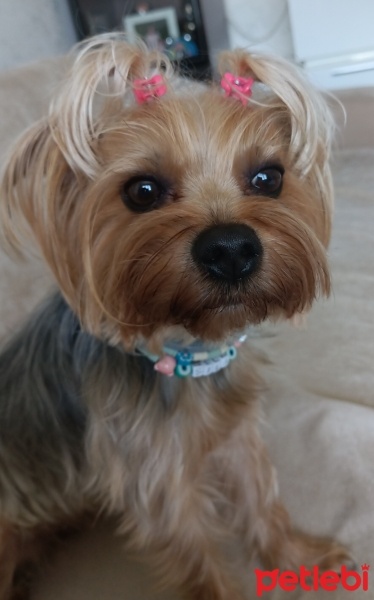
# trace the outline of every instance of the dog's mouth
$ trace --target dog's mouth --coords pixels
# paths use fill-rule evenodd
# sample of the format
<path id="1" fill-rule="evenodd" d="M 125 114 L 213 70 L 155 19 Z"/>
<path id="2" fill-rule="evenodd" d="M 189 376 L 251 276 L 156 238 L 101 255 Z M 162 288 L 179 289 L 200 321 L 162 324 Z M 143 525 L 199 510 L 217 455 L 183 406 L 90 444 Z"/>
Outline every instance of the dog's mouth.
<path id="1" fill-rule="evenodd" d="M 227 312 L 232 312 L 236 310 L 242 309 L 246 307 L 245 303 L 238 299 L 234 299 L 230 301 L 221 302 L 217 302 L 203 306 L 202 311 L 205 313 L 216 313 L 221 314 Z"/>
<path id="2" fill-rule="evenodd" d="M 237 292 L 231 295 L 227 294 L 213 294 L 213 298 L 205 298 L 203 302 L 196 302 L 196 306 L 179 306 L 172 316 L 173 324 L 182 326 L 195 337 L 208 340 L 216 341 L 225 339 L 231 334 L 244 331 L 250 325 L 257 324 L 265 319 L 268 315 L 268 309 L 265 303 L 261 302 L 259 298 L 251 300 L 247 294 Z"/>
<path id="3" fill-rule="evenodd" d="M 202 316 L 209 313 L 216 314 L 220 314 L 246 308 L 251 305 L 250 295 L 243 285 L 242 287 L 236 286 L 232 289 L 228 286 L 207 287 L 205 293 L 201 293 L 200 297 L 196 297 L 192 303 L 185 304 L 181 302 L 172 303 L 169 313 L 175 318 L 185 320 L 186 317 L 192 320 L 195 318 L 198 319 Z"/>
<path id="4" fill-rule="evenodd" d="M 208 305 L 204 307 L 207 310 L 223 310 L 245 305 L 245 303 L 242 299 L 238 298 L 231 298 L 233 299 L 226 300 L 219 302 L 213 303 L 212 305 Z"/>

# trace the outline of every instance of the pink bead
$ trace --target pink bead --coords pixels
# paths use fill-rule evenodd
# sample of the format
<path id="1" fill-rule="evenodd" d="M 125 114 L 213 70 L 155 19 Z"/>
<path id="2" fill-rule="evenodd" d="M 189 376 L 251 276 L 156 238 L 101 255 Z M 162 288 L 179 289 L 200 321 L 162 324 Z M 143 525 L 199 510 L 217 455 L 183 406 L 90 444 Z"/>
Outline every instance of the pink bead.
<path id="1" fill-rule="evenodd" d="M 236 76 L 231 73 L 227 72 L 223 76 L 221 80 L 221 86 L 225 92 L 225 95 L 234 97 L 241 101 L 243 105 L 246 105 L 250 96 L 252 95 L 252 87 L 254 83 L 254 79 L 241 77 Z"/>
<path id="2" fill-rule="evenodd" d="M 149 79 L 138 79 L 134 80 L 134 87 L 133 91 L 136 99 L 139 104 L 142 104 L 154 98 L 161 97 L 167 92 L 167 88 L 164 79 L 162 75 L 155 75 Z"/>
<path id="3" fill-rule="evenodd" d="M 164 356 L 164 357 L 160 359 L 156 364 L 155 362 L 154 368 L 156 371 L 168 376 L 173 376 L 176 365 L 176 359 L 171 356 Z"/>

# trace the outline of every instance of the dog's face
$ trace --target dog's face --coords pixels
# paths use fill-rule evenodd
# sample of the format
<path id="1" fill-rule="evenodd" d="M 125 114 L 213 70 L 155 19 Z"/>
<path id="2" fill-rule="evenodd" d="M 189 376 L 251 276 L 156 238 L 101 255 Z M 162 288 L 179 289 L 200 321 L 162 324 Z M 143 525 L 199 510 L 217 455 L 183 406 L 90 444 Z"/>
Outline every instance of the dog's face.
<path id="1" fill-rule="evenodd" d="M 329 280 L 325 251 L 330 229 L 330 183 L 321 126 L 313 122 L 314 115 L 305 110 L 305 122 L 301 123 L 300 106 L 296 106 L 293 114 L 289 104 L 275 96 L 266 101 L 243 106 L 237 99 L 224 97 L 216 87 L 169 94 L 142 104 L 120 105 L 112 99 L 104 105 L 96 122 L 97 131 L 89 143 L 90 162 L 82 160 L 83 150 L 55 125 L 52 136 L 45 125 L 28 141 L 16 166 L 8 170 L 12 183 L 25 175 L 25 165 L 36 161 L 40 166 L 30 190 L 39 197 L 22 211 L 34 232 L 65 296 L 88 330 L 130 347 L 142 339 L 159 339 L 177 331 L 208 340 L 219 340 L 269 317 L 290 317 L 309 308 L 318 292 L 328 293 Z M 17 198 L 30 191 L 26 183 L 18 184 Z M 243 71 L 243 54 L 237 61 Z M 73 98 L 69 114 L 73 120 Z M 308 135 L 318 137 L 311 144 Z"/>

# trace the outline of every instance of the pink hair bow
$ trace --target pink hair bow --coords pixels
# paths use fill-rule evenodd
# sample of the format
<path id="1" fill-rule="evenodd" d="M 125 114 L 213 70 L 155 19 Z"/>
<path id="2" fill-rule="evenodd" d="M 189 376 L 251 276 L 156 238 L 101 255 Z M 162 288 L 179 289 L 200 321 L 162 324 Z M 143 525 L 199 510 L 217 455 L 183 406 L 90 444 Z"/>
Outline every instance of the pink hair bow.
<path id="1" fill-rule="evenodd" d="M 148 100 L 162 96 L 166 93 L 167 89 L 164 79 L 162 75 L 158 74 L 148 79 L 138 79 L 134 80 L 133 85 L 133 90 L 136 100 L 140 105 L 148 101 Z"/>
<path id="2" fill-rule="evenodd" d="M 254 78 L 248 78 L 240 77 L 236 76 L 229 72 L 226 72 L 223 76 L 221 80 L 221 86 L 225 92 L 225 96 L 231 96 L 241 101 L 243 105 L 246 105 L 250 96 L 252 95 L 252 87 L 254 82 Z"/>

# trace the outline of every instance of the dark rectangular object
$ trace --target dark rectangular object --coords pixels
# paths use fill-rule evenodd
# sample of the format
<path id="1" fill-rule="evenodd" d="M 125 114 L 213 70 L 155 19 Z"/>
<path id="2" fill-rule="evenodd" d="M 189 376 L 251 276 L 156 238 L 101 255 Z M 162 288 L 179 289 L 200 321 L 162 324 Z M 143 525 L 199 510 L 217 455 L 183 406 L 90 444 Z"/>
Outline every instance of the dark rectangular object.
<path id="1" fill-rule="evenodd" d="M 80 40 L 100 33 L 112 31 L 127 31 L 130 40 L 137 36 L 142 38 L 150 47 L 159 49 L 166 52 L 174 61 L 178 63 L 182 72 L 198 79 L 209 78 L 211 73 L 211 63 L 210 56 L 213 50 L 211 44 L 216 45 L 214 27 L 209 28 L 208 24 L 212 21 L 210 14 L 208 19 L 204 18 L 206 13 L 211 13 L 208 5 L 210 0 L 152 0 L 148 1 L 136 0 L 69 0 L 74 22 Z M 219 23 L 219 45 L 227 46 L 227 37 L 224 12 L 221 0 L 215 0 L 214 7 L 214 24 Z"/>

